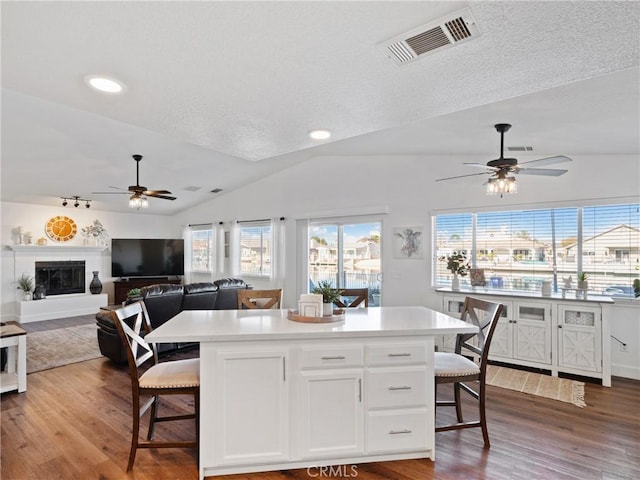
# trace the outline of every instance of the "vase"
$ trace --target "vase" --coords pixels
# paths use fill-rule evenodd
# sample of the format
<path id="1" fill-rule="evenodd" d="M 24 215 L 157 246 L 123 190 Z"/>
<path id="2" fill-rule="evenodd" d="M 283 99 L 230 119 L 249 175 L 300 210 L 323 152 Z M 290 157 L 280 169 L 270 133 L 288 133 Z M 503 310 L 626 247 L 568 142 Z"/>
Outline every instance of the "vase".
<path id="1" fill-rule="evenodd" d="M 91 294 L 100 294 L 102 291 L 102 284 L 99 278 L 98 277 L 99 272 L 97 271 L 92 271 L 93 277 L 89 285 L 89 290 Z"/>
<path id="2" fill-rule="evenodd" d="M 333 313 L 333 303 L 323 303 L 323 316 L 331 316 Z"/>
<path id="3" fill-rule="evenodd" d="M 459 278 L 457 274 L 454 274 L 453 277 L 451 287 L 452 290 L 456 291 L 460 290 L 460 282 Z"/>

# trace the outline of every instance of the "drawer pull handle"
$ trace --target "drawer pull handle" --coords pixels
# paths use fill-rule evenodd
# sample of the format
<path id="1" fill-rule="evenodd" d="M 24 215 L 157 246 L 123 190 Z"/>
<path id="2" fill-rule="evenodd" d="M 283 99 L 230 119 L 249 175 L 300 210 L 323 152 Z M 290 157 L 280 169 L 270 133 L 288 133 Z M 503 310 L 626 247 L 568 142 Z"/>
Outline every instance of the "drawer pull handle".
<path id="1" fill-rule="evenodd" d="M 409 386 L 397 386 L 399 387 L 394 386 L 390 386 L 389 388 L 388 386 L 388 390 L 394 391 L 397 390 L 409 390 L 413 387 Z"/>
<path id="2" fill-rule="evenodd" d="M 407 434 L 412 433 L 412 430 L 406 429 L 402 429 L 404 430 L 393 430 L 389 431 L 390 436 L 391 435 L 402 434 Z"/>
<path id="3" fill-rule="evenodd" d="M 407 357 L 412 355 L 409 353 L 390 353 L 389 352 L 388 357 Z"/>
<path id="4" fill-rule="evenodd" d="M 322 356 L 321 359 L 324 360 L 343 360 L 347 357 L 343 356 L 341 356 L 337 355 L 339 356 Z"/>

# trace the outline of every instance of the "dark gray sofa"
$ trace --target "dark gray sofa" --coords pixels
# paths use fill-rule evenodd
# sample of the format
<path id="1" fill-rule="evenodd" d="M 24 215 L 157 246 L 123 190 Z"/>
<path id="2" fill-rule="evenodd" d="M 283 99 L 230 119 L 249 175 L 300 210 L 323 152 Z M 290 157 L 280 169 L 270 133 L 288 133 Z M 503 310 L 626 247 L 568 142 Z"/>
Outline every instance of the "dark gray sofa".
<path id="1" fill-rule="evenodd" d="M 226 278 L 212 282 L 196 283 L 184 285 L 164 284 L 153 285 L 141 288 L 141 296 L 130 301 L 144 300 L 152 328 L 156 328 L 172 318 L 182 310 L 225 310 L 237 308 L 237 289 L 251 289 L 250 285 L 239 279 Z M 99 347 L 102 354 L 117 363 L 127 363 L 126 354 L 112 319 L 112 312 L 108 310 L 101 310 L 96 314 L 97 334 Z M 157 354 L 161 356 L 197 346 L 197 344 L 187 344 L 167 343 L 157 345 Z"/>

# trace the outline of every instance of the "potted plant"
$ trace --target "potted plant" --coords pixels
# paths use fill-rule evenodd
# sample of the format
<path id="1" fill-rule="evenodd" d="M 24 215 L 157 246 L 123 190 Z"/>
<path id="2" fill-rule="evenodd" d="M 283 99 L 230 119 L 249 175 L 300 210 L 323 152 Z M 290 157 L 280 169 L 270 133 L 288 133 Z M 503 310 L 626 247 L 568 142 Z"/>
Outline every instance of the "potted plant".
<path id="1" fill-rule="evenodd" d="M 141 288 L 131 288 L 127 293 L 127 297 L 123 305 L 133 303 L 137 301 L 142 300 L 141 292 Z"/>
<path id="2" fill-rule="evenodd" d="M 17 282 L 17 289 L 23 291 L 23 300 L 31 300 L 31 294 L 34 288 L 34 279 L 29 274 L 23 273 Z"/>
<path id="3" fill-rule="evenodd" d="M 321 294 L 323 297 L 323 315 L 332 315 L 333 311 L 333 305 L 335 301 L 339 299 L 343 292 L 344 291 L 333 287 L 332 283 L 329 281 L 320 281 L 316 287 L 312 291 L 312 293 L 317 294 Z"/>
<path id="4" fill-rule="evenodd" d="M 584 290 L 588 290 L 588 283 L 587 279 L 588 279 L 586 272 L 580 272 L 578 275 L 578 289 Z"/>
<path id="5" fill-rule="evenodd" d="M 636 298 L 640 297 L 640 279 L 634 279 L 633 284 L 635 298 Z"/>
<path id="6" fill-rule="evenodd" d="M 453 274 L 451 290 L 460 290 L 460 285 L 458 276 L 465 277 L 469 270 L 469 265 L 467 259 L 466 252 L 462 251 L 454 251 L 452 254 L 445 257 L 441 257 L 441 260 L 446 260 L 447 264 L 446 268 Z"/>

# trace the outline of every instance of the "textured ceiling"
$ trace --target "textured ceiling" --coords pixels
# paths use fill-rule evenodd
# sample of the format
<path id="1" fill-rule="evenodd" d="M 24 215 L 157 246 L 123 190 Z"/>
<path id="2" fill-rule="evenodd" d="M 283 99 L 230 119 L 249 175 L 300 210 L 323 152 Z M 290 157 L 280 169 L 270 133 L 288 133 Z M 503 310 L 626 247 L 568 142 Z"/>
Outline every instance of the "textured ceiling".
<path id="1" fill-rule="evenodd" d="M 179 197 L 175 202 L 154 202 L 148 213 L 171 214 L 213 197 L 208 191 L 219 186 L 226 192 L 315 155 L 366 154 L 496 154 L 496 137 L 490 126 L 503 120 L 516 125 L 509 137 L 514 144 L 535 143 L 551 153 L 638 153 L 638 84 L 640 4 L 636 2 L 241 2 L 2 2 L 2 200 L 57 205 L 57 196 L 78 194 L 95 200 L 95 205 L 108 210 L 126 210 L 126 202 L 118 195 L 97 198 L 90 193 L 135 183 L 135 165 L 130 155 L 142 153 L 141 183 L 151 188 L 167 188 Z M 479 38 L 399 68 L 382 54 L 378 43 L 469 5 L 482 34 Z M 83 78 L 95 72 L 116 77 L 128 85 L 126 94 L 118 96 L 99 95 L 86 87 Z M 308 130 L 326 127 L 335 133 L 331 141 L 319 145 L 307 138 Z M 52 179 L 52 166 L 74 174 Z M 191 186 L 202 187 L 197 193 L 184 190 Z"/>

